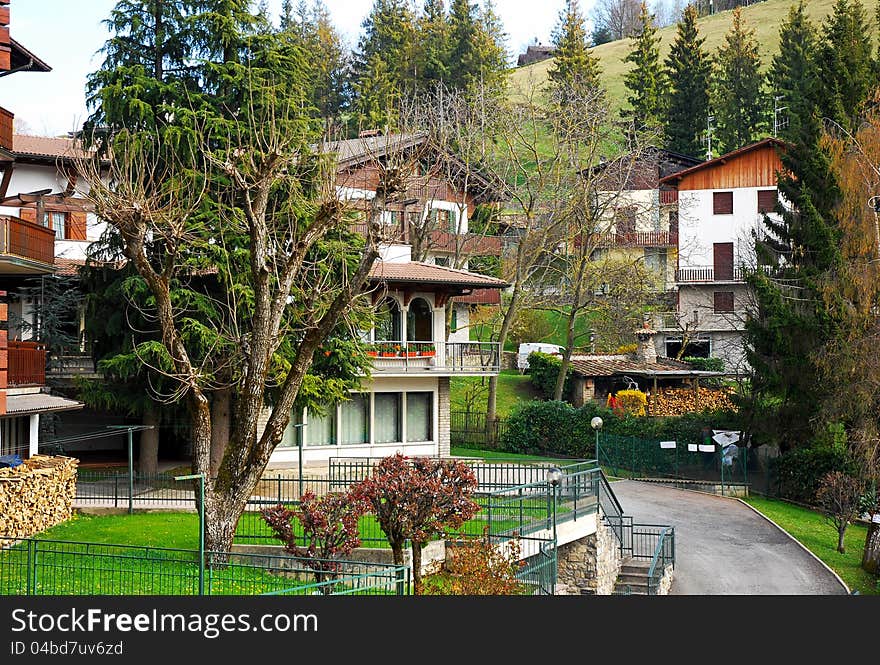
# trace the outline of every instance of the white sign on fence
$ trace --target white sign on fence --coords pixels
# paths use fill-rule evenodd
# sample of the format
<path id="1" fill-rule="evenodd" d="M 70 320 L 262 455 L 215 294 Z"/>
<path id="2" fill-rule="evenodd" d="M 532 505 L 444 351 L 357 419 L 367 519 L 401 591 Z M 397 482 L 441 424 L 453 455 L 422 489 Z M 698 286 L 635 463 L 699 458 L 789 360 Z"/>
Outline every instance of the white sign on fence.
<path id="1" fill-rule="evenodd" d="M 702 452 L 707 452 L 714 453 L 715 451 L 715 445 L 713 444 L 703 445 L 705 444 L 700 444 L 699 447 L 699 451 Z"/>
<path id="2" fill-rule="evenodd" d="M 676 447 L 676 441 L 660 441 L 660 448 L 663 449 L 675 449 Z"/>
<path id="3" fill-rule="evenodd" d="M 688 444 L 688 452 L 697 452 L 698 450 L 698 445 L 696 444 Z"/>

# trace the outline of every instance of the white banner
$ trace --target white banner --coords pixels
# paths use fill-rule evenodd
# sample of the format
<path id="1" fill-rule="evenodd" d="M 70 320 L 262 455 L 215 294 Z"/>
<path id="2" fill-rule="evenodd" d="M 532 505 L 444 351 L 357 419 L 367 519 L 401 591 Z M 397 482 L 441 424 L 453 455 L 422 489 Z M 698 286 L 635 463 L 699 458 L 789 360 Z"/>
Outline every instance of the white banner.
<path id="1" fill-rule="evenodd" d="M 675 449 L 677 446 L 676 441 L 661 441 L 660 444 L 660 448 L 663 449 Z"/>
<path id="2" fill-rule="evenodd" d="M 698 445 L 696 444 L 688 444 L 688 452 L 697 452 L 698 450 Z"/>
<path id="3" fill-rule="evenodd" d="M 712 444 L 707 445 L 701 444 L 699 446 L 699 451 L 702 452 L 707 452 L 711 453 L 715 452 L 715 446 L 716 445 Z"/>

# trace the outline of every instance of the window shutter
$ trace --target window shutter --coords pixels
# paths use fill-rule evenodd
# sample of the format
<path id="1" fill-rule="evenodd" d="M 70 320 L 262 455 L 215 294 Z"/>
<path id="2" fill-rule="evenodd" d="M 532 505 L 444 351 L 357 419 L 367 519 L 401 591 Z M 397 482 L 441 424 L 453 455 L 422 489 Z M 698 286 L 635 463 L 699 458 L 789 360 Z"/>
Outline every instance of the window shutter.
<path id="1" fill-rule="evenodd" d="M 29 222 L 36 223 L 36 208 L 20 208 L 20 217 L 21 219 Z"/>
<path id="2" fill-rule="evenodd" d="M 722 214 L 733 214 L 733 192 L 713 192 L 713 214 L 719 215 Z"/>
<path id="3" fill-rule="evenodd" d="M 72 212 L 68 214 L 67 223 L 66 238 L 70 240 L 76 240 L 85 241 L 87 238 L 86 232 L 87 214 L 84 212 Z"/>
<path id="4" fill-rule="evenodd" d="M 758 213 L 769 213 L 773 211 L 777 202 L 778 197 L 776 189 L 770 189 L 766 190 L 759 190 L 757 193 L 757 201 Z"/>
<path id="5" fill-rule="evenodd" d="M 734 292 L 714 292 L 714 309 L 715 313 L 734 312 Z"/>

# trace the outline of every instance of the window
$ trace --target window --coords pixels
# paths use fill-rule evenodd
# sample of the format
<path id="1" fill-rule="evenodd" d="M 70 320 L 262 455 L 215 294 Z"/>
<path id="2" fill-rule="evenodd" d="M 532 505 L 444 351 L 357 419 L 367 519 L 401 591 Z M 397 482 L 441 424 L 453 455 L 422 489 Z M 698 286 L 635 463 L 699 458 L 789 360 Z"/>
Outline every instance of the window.
<path id="1" fill-rule="evenodd" d="M 340 444 L 365 444 L 369 442 L 369 393 L 357 393 L 352 395 L 350 400 L 342 402 L 340 406 L 340 423 L 338 440 Z"/>
<path id="2" fill-rule="evenodd" d="M 56 239 L 61 240 L 66 239 L 67 214 L 62 212 L 47 212 L 43 214 L 42 226 L 55 230 Z"/>
<path id="3" fill-rule="evenodd" d="M 616 233 L 620 235 L 625 234 L 634 233 L 636 229 L 636 206 L 628 206 L 626 207 L 615 210 Z"/>
<path id="4" fill-rule="evenodd" d="M 434 257 L 434 265 L 445 267 L 449 267 L 449 257 Z"/>
<path id="5" fill-rule="evenodd" d="M 733 214 L 733 192 L 713 192 L 713 214 L 719 215 L 724 214 Z"/>
<path id="6" fill-rule="evenodd" d="M 457 309 L 453 307 L 451 315 L 450 326 L 450 332 L 453 333 L 457 332 L 458 328 L 458 322 Z"/>
<path id="7" fill-rule="evenodd" d="M 401 442 L 401 393 L 374 393 L 374 410 L 375 440 L 376 444 Z"/>
<path id="8" fill-rule="evenodd" d="M 328 406 L 322 415 L 317 412 L 312 410 L 308 411 L 308 421 L 305 429 L 307 446 L 316 446 L 335 445 L 336 441 L 335 433 L 336 413 L 336 406 Z"/>
<path id="9" fill-rule="evenodd" d="M 714 312 L 719 313 L 734 312 L 734 292 L 714 292 Z"/>
<path id="10" fill-rule="evenodd" d="M 414 298 L 410 303 L 407 315 L 407 341 L 427 342 L 433 340 L 433 316 L 431 308 L 427 302 L 422 298 Z"/>
<path id="11" fill-rule="evenodd" d="M 437 229 L 444 230 L 454 233 L 458 233 L 457 215 L 455 210 L 450 210 L 434 208 L 430 214 L 432 222 L 432 226 Z"/>
<path id="12" fill-rule="evenodd" d="M 400 309 L 396 301 L 392 298 L 385 298 L 377 309 L 374 330 L 374 337 L 375 341 L 402 341 L 400 320 L 401 316 Z"/>
<path id="13" fill-rule="evenodd" d="M 406 396 L 406 438 L 407 442 L 433 441 L 432 419 L 433 409 L 433 394 L 429 392 L 408 392 Z"/>
<path id="14" fill-rule="evenodd" d="M 758 213 L 760 214 L 773 212 L 778 199 L 777 190 L 775 189 L 770 189 L 766 190 L 759 190 L 757 193 L 757 203 Z"/>

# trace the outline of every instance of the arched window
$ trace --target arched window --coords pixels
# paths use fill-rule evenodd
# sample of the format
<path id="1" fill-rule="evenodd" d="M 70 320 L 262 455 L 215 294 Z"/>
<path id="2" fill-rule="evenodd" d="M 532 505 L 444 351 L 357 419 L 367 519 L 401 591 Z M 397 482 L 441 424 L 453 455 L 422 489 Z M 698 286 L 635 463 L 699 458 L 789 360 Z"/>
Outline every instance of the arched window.
<path id="1" fill-rule="evenodd" d="M 424 342 L 428 342 L 433 341 L 433 314 L 430 305 L 422 298 L 415 298 L 410 302 L 407 318 L 407 341 Z"/>
<path id="2" fill-rule="evenodd" d="M 374 332 L 374 337 L 375 341 L 402 341 L 401 328 L 401 315 L 400 308 L 396 300 L 387 297 L 377 308 Z"/>

